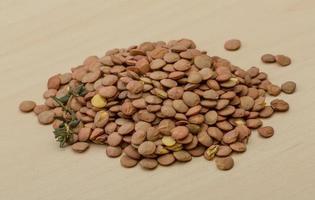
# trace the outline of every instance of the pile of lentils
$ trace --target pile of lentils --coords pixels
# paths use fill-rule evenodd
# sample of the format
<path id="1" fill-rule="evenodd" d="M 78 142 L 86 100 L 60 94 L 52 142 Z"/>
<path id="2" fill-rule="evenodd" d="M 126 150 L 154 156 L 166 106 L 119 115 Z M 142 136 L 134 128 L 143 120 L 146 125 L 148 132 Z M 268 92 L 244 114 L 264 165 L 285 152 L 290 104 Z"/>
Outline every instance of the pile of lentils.
<path id="1" fill-rule="evenodd" d="M 103 57 L 91 56 L 85 59 L 82 65 L 72 68 L 70 73 L 58 74 L 49 78 L 47 85 L 48 89 L 44 93 L 45 102 L 39 105 L 32 101 L 23 101 L 19 107 L 22 112 L 34 112 L 37 116 L 40 123 L 45 125 L 52 124 L 56 140 L 60 143 L 60 147 L 71 146 L 75 152 L 85 152 L 92 143 L 105 146 L 107 157 L 120 157 L 120 162 L 123 167 L 130 168 L 138 164 L 145 169 L 155 169 L 158 165 L 169 166 L 176 162 L 188 162 L 194 157 L 204 156 L 205 160 L 214 160 L 218 170 L 229 170 L 235 165 L 231 155 L 245 152 L 248 141 L 252 131 L 256 129 L 259 135 L 265 139 L 274 135 L 274 129 L 270 126 L 263 126 L 263 118 L 271 117 L 274 113 L 288 111 L 290 105 L 285 101 L 276 97 L 267 104 L 266 95 L 277 96 L 282 92 L 290 94 L 295 91 L 296 85 L 292 80 L 278 86 L 269 81 L 267 74 L 256 67 L 252 67 L 246 70 L 232 64 L 228 60 L 215 56 L 208 56 L 206 51 L 197 50 L 194 41 L 187 39 L 181 39 L 167 42 L 147 42 L 124 49 L 114 49 L 107 51 Z M 292 62 L 288 56 L 265 54 L 261 58 L 264 63 L 271 63 L 275 62 L 282 66 L 287 66 Z M 240 48 L 241 43 L 238 39 L 227 40 L 223 47 L 227 50 L 234 51 Z"/>

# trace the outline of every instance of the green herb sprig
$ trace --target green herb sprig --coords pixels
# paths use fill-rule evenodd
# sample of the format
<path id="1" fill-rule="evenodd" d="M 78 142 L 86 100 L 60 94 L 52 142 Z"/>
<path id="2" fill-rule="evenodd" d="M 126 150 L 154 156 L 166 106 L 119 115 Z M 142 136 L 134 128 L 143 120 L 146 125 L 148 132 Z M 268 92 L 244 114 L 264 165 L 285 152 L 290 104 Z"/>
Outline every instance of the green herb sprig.
<path id="1" fill-rule="evenodd" d="M 63 110 L 66 115 L 68 114 L 72 117 L 70 119 L 63 117 L 55 117 L 55 119 L 62 121 L 62 123 L 58 128 L 54 129 L 53 133 L 54 133 L 56 141 L 60 143 L 60 148 L 64 147 L 66 143 L 72 140 L 74 132 L 73 129 L 79 125 L 80 121 L 76 116 L 74 111 L 70 108 L 69 104 L 71 101 L 73 97 L 82 96 L 86 95 L 86 90 L 83 84 L 80 84 L 80 85 L 73 89 L 69 89 L 68 93 L 65 96 L 58 98 L 56 96 L 52 97 L 55 101 Z"/>

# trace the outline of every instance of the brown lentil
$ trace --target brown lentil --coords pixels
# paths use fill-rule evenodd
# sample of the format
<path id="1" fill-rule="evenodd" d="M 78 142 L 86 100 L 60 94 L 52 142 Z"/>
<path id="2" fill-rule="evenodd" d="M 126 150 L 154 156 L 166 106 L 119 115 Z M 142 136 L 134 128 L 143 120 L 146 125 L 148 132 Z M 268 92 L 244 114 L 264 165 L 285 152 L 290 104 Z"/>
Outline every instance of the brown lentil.
<path id="1" fill-rule="evenodd" d="M 162 155 L 157 158 L 157 160 L 160 165 L 167 166 L 173 164 L 175 161 L 175 157 L 171 154 L 164 154 L 166 155 Z"/>
<path id="2" fill-rule="evenodd" d="M 292 81 L 288 81 L 286 82 L 281 85 L 281 89 L 284 93 L 289 94 L 295 93 L 294 92 L 296 88 L 296 83 Z"/>
<path id="3" fill-rule="evenodd" d="M 217 150 L 216 155 L 221 157 L 225 157 L 231 154 L 232 152 L 232 150 L 229 146 L 221 145 L 218 147 L 218 152 Z"/>
<path id="4" fill-rule="evenodd" d="M 181 162 L 187 162 L 191 160 L 192 158 L 190 154 L 186 151 L 182 150 L 178 151 L 177 151 L 173 153 L 173 154 L 176 159 L 177 160 Z"/>
<path id="5" fill-rule="evenodd" d="M 53 111 L 49 110 L 47 111 L 42 112 L 38 115 L 38 119 L 40 123 L 45 125 L 46 124 L 50 124 L 54 121 L 55 113 Z"/>
<path id="6" fill-rule="evenodd" d="M 276 62 L 281 66 L 287 66 L 291 64 L 291 59 L 288 57 L 284 55 L 276 55 L 275 58 L 276 58 Z"/>
<path id="7" fill-rule="evenodd" d="M 261 56 L 261 58 L 262 62 L 267 63 L 275 63 L 276 61 L 275 55 L 274 57 L 272 54 L 265 54 Z"/>
<path id="8" fill-rule="evenodd" d="M 145 158 L 143 159 L 139 162 L 139 163 L 142 168 L 147 169 L 151 169 L 149 170 L 156 168 L 158 165 L 158 163 L 155 159 Z"/>
<path id="9" fill-rule="evenodd" d="M 138 161 L 127 156 L 128 155 L 123 155 L 120 159 L 120 163 L 123 167 L 127 168 L 131 168 L 137 165 Z"/>
<path id="10" fill-rule="evenodd" d="M 231 40 L 227 40 L 224 45 L 224 48 L 229 51 L 233 51 L 238 50 L 241 46 L 241 41 L 237 39 L 229 39 Z"/>
<path id="11" fill-rule="evenodd" d="M 289 104 L 283 100 L 279 99 L 275 99 L 270 102 L 271 107 L 275 110 L 273 111 L 283 112 L 287 111 L 289 108 Z"/>
<path id="12" fill-rule="evenodd" d="M 268 138 L 272 136 L 273 136 L 274 132 L 274 129 L 270 126 L 264 126 L 266 127 L 261 127 L 258 129 L 257 130 L 260 136 L 265 137 L 263 138 Z"/>
<path id="13" fill-rule="evenodd" d="M 72 147 L 71 145 L 73 151 L 80 153 L 84 152 L 85 151 L 89 148 L 89 143 L 83 142 L 77 142 L 73 144 L 72 143 Z"/>
<path id="14" fill-rule="evenodd" d="M 121 147 L 115 147 L 110 146 L 106 147 L 106 155 L 109 157 L 116 158 L 114 157 L 119 157 L 122 153 Z"/>
<path id="15" fill-rule="evenodd" d="M 36 103 L 33 101 L 24 101 L 20 103 L 19 107 L 20 111 L 25 112 L 29 112 L 33 111 L 36 106 Z"/>
<path id="16" fill-rule="evenodd" d="M 231 170 L 229 169 L 233 168 L 234 164 L 234 162 L 231 156 L 227 156 L 229 157 L 217 157 L 215 160 L 216 165 L 219 170 Z"/>

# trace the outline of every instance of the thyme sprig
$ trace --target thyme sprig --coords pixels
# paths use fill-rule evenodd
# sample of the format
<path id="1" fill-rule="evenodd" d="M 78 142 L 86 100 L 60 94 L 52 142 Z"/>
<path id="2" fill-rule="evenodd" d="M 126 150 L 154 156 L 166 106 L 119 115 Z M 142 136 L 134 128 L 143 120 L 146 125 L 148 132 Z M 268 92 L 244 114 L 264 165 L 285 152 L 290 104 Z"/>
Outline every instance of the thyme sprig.
<path id="1" fill-rule="evenodd" d="M 74 132 L 73 129 L 79 125 L 80 121 L 76 116 L 75 113 L 71 108 L 69 105 L 73 97 L 82 96 L 86 94 L 85 88 L 83 84 L 80 85 L 73 89 L 69 89 L 68 93 L 65 96 L 58 98 L 56 96 L 52 97 L 56 102 L 62 109 L 63 110 L 65 115 L 70 115 L 71 117 L 70 119 L 63 116 L 61 117 L 55 117 L 55 119 L 62 121 L 62 122 L 58 128 L 54 129 L 53 133 L 54 133 L 56 141 L 60 143 L 60 148 L 64 147 L 66 143 L 72 140 Z"/>

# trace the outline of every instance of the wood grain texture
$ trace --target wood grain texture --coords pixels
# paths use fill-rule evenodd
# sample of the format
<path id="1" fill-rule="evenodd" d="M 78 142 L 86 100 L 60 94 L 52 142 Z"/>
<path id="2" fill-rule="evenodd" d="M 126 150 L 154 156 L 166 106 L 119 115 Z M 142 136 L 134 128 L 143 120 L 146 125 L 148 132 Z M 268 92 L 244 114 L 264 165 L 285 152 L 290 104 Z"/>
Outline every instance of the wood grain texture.
<path id="1" fill-rule="evenodd" d="M 228 1 L 202 0 L 189 1 L 173 0 L 150 1 L 140 0 L 129 1 L 125 0 L 113 1 L 96 0 L 92 1 L 64 0 L 45 1 L 37 0 L 0 0 L 0 103 L 1 117 L 0 135 L 0 199 L 13 200 L 21 199 L 28 200 L 78 199 L 89 200 L 107 199 L 111 200 L 122 199 L 164 199 L 168 200 L 181 199 L 230 199 L 255 200 L 276 199 L 299 200 L 314 199 L 315 171 L 315 122 L 315 96 L 314 91 L 315 69 L 315 1 L 311 0 L 232 0 Z M 38 125 L 37 120 L 33 114 L 22 114 L 17 111 L 18 104 L 21 100 L 30 99 L 41 102 L 47 78 L 54 73 L 66 72 L 72 67 L 81 63 L 86 56 L 93 55 L 102 56 L 106 50 L 116 47 L 125 47 L 145 41 L 152 41 L 178 39 L 184 37 L 193 39 L 200 48 L 208 51 L 209 55 L 218 55 L 231 60 L 233 64 L 247 68 L 251 66 L 260 66 L 277 85 L 287 80 L 297 81 L 297 92 L 292 95 L 280 95 L 289 102 L 291 107 L 289 113 L 276 115 L 264 123 L 275 127 L 276 132 L 273 138 L 268 140 L 257 137 L 255 131 L 249 142 L 248 151 L 244 154 L 235 156 L 236 164 L 233 170 L 225 172 L 218 171 L 212 162 L 207 162 L 202 158 L 198 158 L 187 164 L 177 164 L 171 167 L 160 167 L 152 172 L 142 170 L 138 167 L 131 169 L 120 168 L 119 159 L 106 158 L 104 147 L 94 145 L 84 154 L 75 154 L 69 149 L 60 149 L 54 140 L 51 128 Z M 264 53 L 282 53 L 292 57 L 293 64 L 285 68 L 262 64 L 259 57 Z M 244 44 L 238 52 L 228 52 L 223 49 L 224 40 L 238 37 Z"/>

